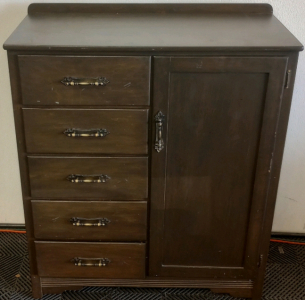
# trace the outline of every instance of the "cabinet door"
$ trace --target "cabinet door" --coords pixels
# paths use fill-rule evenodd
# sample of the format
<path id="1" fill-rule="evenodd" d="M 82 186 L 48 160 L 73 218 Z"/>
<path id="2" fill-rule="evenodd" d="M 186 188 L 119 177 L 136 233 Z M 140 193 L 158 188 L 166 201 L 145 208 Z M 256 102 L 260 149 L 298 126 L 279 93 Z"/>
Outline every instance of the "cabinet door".
<path id="1" fill-rule="evenodd" d="M 234 57 L 170 58 L 160 57 L 154 59 L 154 87 L 153 118 L 160 111 L 164 116 L 164 120 L 154 122 L 153 139 L 164 139 L 164 149 L 152 150 L 151 200 L 149 272 L 150 276 L 231 278 L 242 279 L 253 278 L 257 271 L 259 260 L 258 248 L 265 205 L 268 200 L 268 186 L 274 145 L 285 77 L 287 61 L 287 57 Z"/>

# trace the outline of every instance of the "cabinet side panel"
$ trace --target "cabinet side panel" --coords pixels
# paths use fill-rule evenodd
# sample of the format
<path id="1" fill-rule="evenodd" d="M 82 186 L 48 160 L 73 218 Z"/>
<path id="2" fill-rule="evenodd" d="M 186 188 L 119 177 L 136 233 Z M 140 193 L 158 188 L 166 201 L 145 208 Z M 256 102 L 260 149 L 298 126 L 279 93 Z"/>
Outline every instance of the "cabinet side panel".
<path id="1" fill-rule="evenodd" d="M 10 78 L 14 112 L 14 116 L 18 153 L 19 163 L 21 180 L 23 199 L 23 204 L 25 216 L 27 237 L 28 241 L 28 245 L 30 260 L 30 267 L 32 279 L 32 287 L 35 292 L 35 295 L 41 295 L 40 280 L 38 280 L 35 256 L 34 239 L 32 218 L 31 203 L 29 198 L 30 194 L 30 188 L 28 174 L 28 168 L 25 150 L 25 143 L 21 105 L 22 100 L 21 94 L 20 81 L 20 77 L 18 69 L 18 60 L 17 55 L 12 54 L 8 51 L 8 58 Z"/>
<path id="2" fill-rule="evenodd" d="M 268 254 L 269 251 L 270 237 L 271 232 L 277 193 L 280 174 L 285 142 L 292 98 L 298 58 L 299 54 L 296 52 L 290 54 L 287 67 L 287 70 L 291 70 L 291 77 L 289 87 L 283 90 L 282 103 L 279 114 L 279 116 L 273 155 L 273 161 L 271 171 L 270 181 L 264 215 L 264 220 L 261 226 L 261 235 L 259 253 L 262 257 L 260 268 L 258 270 L 258 275 L 254 283 L 253 299 L 261 299 Z"/>

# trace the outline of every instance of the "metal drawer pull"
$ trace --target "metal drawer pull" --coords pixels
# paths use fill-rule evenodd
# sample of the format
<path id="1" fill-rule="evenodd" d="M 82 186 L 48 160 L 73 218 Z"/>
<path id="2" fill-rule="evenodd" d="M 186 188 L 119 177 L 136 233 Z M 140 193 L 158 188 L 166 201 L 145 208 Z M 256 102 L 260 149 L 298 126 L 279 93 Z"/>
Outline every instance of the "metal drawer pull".
<path id="1" fill-rule="evenodd" d="M 111 261 L 107 258 L 83 258 L 77 257 L 73 259 L 72 262 L 74 262 L 75 266 L 82 267 L 106 267 Z"/>
<path id="2" fill-rule="evenodd" d="M 67 180 L 73 183 L 104 183 L 110 179 L 111 178 L 107 175 L 84 175 L 72 174 L 67 177 Z"/>
<path id="3" fill-rule="evenodd" d="M 68 128 L 63 132 L 66 136 L 71 137 L 104 137 L 110 133 L 105 129 L 88 129 L 88 130 L 72 128 Z"/>
<path id="4" fill-rule="evenodd" d="M 155 130 L 156 132 L 155 140 L 155 144 L 154 146 L 156 151 L 159 152 L 164 148 L 164 143 L 162 135 L 163 129 L 163 123 L 165 119 L 165 115 L 160 111 L 159 111 L 154 118 L 156 126 Z"/>
<path id="5" fill-rule="evenodd" d="M 110 220 L 106 218 L 82 218 L 74 217 L 70 219 L 70 222 L 75 226 L 85 226 L 89 227 L 94 226 L 106 226 L 109 222 L 110 224 Z"/>
<path id="6" fill-rule="evenodd" d="M 103 86 L 111 82 L 106 78 L 105 77 L 87 78 L 82 78 L 70 77 L 66 77 L 60 82 L 62 83 L 66 86 L 75 86 L 80 85 L 85 86 L 90 85 L 99 86 Z"/>

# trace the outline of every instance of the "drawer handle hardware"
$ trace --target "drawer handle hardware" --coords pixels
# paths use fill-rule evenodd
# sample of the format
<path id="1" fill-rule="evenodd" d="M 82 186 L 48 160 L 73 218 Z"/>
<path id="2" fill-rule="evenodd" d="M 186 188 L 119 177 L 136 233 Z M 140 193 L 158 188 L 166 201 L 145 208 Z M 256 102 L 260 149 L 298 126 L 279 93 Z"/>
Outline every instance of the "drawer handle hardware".
<path id="1" fill-rule="evenodd" d="M 67 180 L 73 183 L 104 183 L 110 179 L 111 178 L 107 175 L 84 175 L 72 174 L 67 177 Z"/>
<path id="2" fill-rule="evenodd" d="M 75 226 L 89 226 L 87 227 L 96 226 L 106 226 L 109 222 L 110 224 L 110 220 L 106 218 L 82 218 L 74 217 L 70 219 L 70 222 Z"/>
<path id="3" fill-rule="evenodd" d="M 110 133 L 105 129 L 90 129 L 86 130 L 73 128 L 68 128 L 63 132 L 66 136 L 71 137 L 104 137 Z"/>
<path id="4" fill-rule="evenodd" d="M 74 262 L 75 266 L 82 267 L 106 267 L 111 261 L 107 258 L 81 258 L 77 257 L 73 259 L 72 262 Z"/>
<path id="5" fill-rule="evenodd" d="M 155 115 L 154 121 L 155 119 L 156 129 L 155 146 L 154 146 L 156 151 L 159 153 L 164 147 L 164 143 L 162 135 L 163 129 L 163 123 L 165 119 L 165 115 L 160 111 Z"/>
<path id="6" fill-rule="evenodd" d="M 99 86 L 103 86 L 111 82 L 106 78 L 105 77 L 87 78 L 80 78 L 70 77 L 66 77 L 60 82 L 62 83 L 66 86 L 75 86 L 80 85 L 85 86 L 90 85 Z"/>

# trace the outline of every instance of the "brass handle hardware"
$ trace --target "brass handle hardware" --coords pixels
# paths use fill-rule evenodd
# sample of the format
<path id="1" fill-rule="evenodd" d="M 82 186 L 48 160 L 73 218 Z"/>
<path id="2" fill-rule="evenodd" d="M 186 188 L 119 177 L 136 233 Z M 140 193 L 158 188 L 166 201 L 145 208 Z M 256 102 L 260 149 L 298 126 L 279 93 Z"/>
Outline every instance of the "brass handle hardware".
<path id="1" fill-rule="evenodd" d="M 75 264 L 75 266 L 82 267 L 82 266 L 87 267 L 106 267 L 111 261 L 107 258 L 85 258 L 77 257 L 71 260 Z"/>
<path id="2" fill-rule="evenodd" d="M 72 128 L 68 128 L 63 132 L 66 136 L 71 137 L 104 137 L 110 133 L 105 129 L 88 129 L 88 130 Z"/>
<path id="3" fill-rule="evenodd" d="M 107 175 L 84 175 L 72 174 L 67 177 L 67 180 L 73 183 L 104 183 L 110 179 L 111 178 Z"/>
<path id="4" fill-rule="evenodd" d="M 165 119 L 165 115 L 160 111 L 159 111 L 154 118 L 156 127 L 155 129 L 156 133 L 155 142 L 155 146 L 154 146 L 156 151 L 159 152 L 164 148 L 164 143 L 162 135 L 163 129 L 163 123 Z"/>
<path id="5" fill-rule="evenodd" d="M 90 227 L 92 226 L 96 226 L 100 227 L 101 226 L 106 226 L 109 222 L 110 224 L 110 220 L 106 218 L 84 218 L 74 217 L 70 219 L 70 222 L 75 226 L 86 226 Z"/>
<path id="6" fill-rule="evenodd" d="M 75 86 L 80 85 L 85 86 L 89 85 L 98 86 L 103 86 L 111 82 L 106 78 L 105 77 L 87 78 L 82 78 L 70 77 L 66 77 L 60 82 L 62 83 L 66 86 Z"/>

